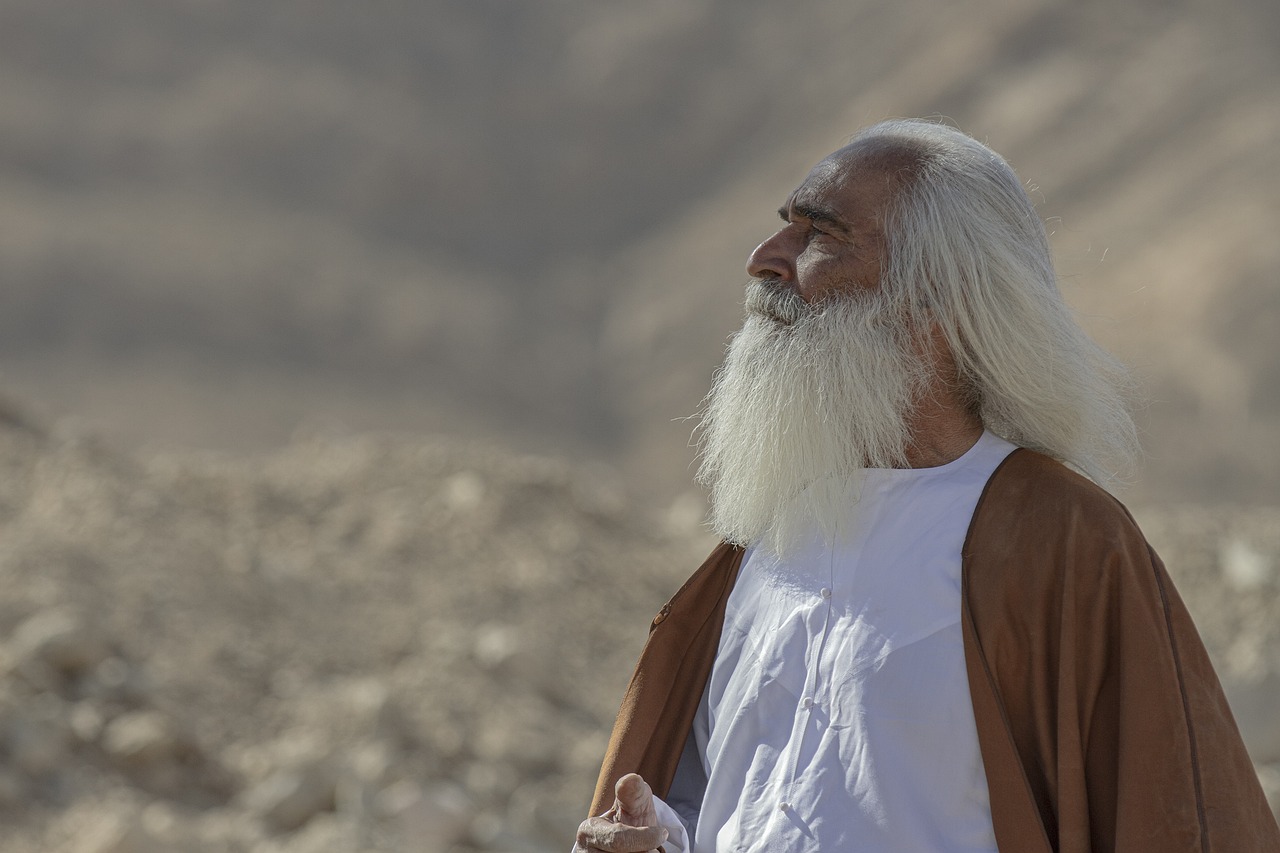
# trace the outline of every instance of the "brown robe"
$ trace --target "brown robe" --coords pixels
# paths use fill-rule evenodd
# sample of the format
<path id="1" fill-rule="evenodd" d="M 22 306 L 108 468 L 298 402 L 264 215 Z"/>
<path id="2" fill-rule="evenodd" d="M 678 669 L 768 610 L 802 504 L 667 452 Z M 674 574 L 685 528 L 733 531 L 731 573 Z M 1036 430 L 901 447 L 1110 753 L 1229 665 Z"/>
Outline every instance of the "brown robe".
<path id="1" fill-rule="evenodd" d="M 993 473 L 976 507 L 962 553 L 962 627 L 967 671 L 997 844 L 1002 853 L 1280 852 L 1280 834 L 1197 631 L 1161 563 L 1121 504 L 1095 485 L 1041 454 L 1017 449 Z M 614 783 L 624 774 L 638 771 L 661 797 L 667 794 L 717 651 L 725 605 L 741 564 L 743 549 L 722 543 L 658 614 L 624 697 L 598 782 L 591 814 L 600 814 L 612 804 Z"/>

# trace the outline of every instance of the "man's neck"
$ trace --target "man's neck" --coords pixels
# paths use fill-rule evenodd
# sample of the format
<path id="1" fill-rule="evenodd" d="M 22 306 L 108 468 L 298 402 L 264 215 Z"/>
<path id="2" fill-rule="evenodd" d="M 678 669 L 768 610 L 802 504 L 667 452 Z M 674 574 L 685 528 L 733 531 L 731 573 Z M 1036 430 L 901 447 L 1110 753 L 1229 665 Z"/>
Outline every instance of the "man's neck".
<path id="1" fill-rule="evenodd" d="M 981 436 L 984 428 L 980 418 L 963 407 L 957 399 L 941 399 L 934 398 L 922 405 L 912 419 L 911 431 L 912 439 L 906 451 L 906 466 L 912 468 L 938 467 L 955 460 L 971 449 Z"/>
<path id="2" fill-rule="evenodd" d="M 962 391 L 957 369 L 945 336 L 940 327 L 934 326 L 928 335 L 918 341 L 924 349 L 924 356 L 932 363 L 933 375 L 931 386 L 915 405 L 909 419 L 911 441 L 906 450 L 906 466 L 912 468 L 938 467 L 955 460 L 971 449 L 981 436 L 984 428 L 982 421 Z"/>

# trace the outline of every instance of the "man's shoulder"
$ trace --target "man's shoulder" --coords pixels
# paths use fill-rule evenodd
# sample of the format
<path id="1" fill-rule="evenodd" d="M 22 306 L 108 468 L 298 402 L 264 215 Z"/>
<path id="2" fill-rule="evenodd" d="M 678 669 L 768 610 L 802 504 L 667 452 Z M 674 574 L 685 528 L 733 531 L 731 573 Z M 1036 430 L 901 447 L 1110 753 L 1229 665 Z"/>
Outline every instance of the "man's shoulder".
<path id="1" fill-rule="evenodd" d="M 1140 533 L 1132 517 L 1121 502 L 1100 486 L 1055 459 L 1034 450 L 1019 448 L 1009 454 L 990 477 L 975 510 L 971 535 L 989 527 L 1007 532 L 1033 530 L 1042 535 L 1056 531 L 1061 535 L 1117 535 L 1128 537 Z"/>
<path id="2" fill-rule="evenodd" d="M 670 619 L 675 623 L 699 624 L 711 613 L 723 611 L 724 603 L 736 579 L 744 553 L 743 547 L 727 542 L 720 542 L 699 567 L 661 609 L 651 624 L 651 631 Z"/>
<path id="3" fill-rule="evenodd" d="M 1012 452 L 990 478 L 972 518 L 962 555 L 966 588 L 978 599 L 1003 600 L 1004 596 L 1052 597 L 1060 594 L 1069 577 L 1073 586 L 1095 589 L 1151 583 L 1158 560 L 1128 510 L 1104 489 L 1055 460 L 1034 451 L 1020 449 Z"/>

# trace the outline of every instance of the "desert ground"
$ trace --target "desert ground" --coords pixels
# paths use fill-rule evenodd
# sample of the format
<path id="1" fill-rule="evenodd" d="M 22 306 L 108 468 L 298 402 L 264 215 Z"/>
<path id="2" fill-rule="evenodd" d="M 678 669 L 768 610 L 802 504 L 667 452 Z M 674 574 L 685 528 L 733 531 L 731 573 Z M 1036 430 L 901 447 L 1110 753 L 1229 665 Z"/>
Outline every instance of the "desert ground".
<path id="1" fill-rule="evenodd" d="M 651 617 L 712 545 L 695 511 L 651 508 L 629 496 L 617 471 L 451 439 L 411 436 L 309 437 L 268 455 L 126 452 L 80 432 L 10 423 L 0 433 L 0 767 L 1 853 L 225 853 L 421 851 L 564 851 L 585 811 L 614 712 Z M 1280 685 L 1280 511 L 1138 507 L 1137 516 L 1170 568 L 1215 659 L 1273 805 L 1280 808 Z"/>

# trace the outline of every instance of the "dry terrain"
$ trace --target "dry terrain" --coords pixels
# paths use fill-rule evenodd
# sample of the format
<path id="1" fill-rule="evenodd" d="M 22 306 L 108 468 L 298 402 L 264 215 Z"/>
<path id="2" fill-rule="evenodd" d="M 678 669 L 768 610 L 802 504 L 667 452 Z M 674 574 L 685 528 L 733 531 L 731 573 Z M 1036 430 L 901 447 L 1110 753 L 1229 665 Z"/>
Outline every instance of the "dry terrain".
<path id="1" fill-rule="evenodd" d="M 586 807 L 613 713 L 652 614 L 709 548 L 695 516 L 652 512 L 623 491 L 614 472 L 454 440 L 382 436 L 301 439 L 273 455 L 141 454 L 116 450 L 87 434 L 10 425 L 0 432 L 0 755 L 0 853 L 372 853 L 376 851 L 564 851 Z M 1280 799 L 1280 576 L 1280 510 L 1146 509 L 1138 515 L 1171 568 L 1209 644 L 1271 796 Z"/>

